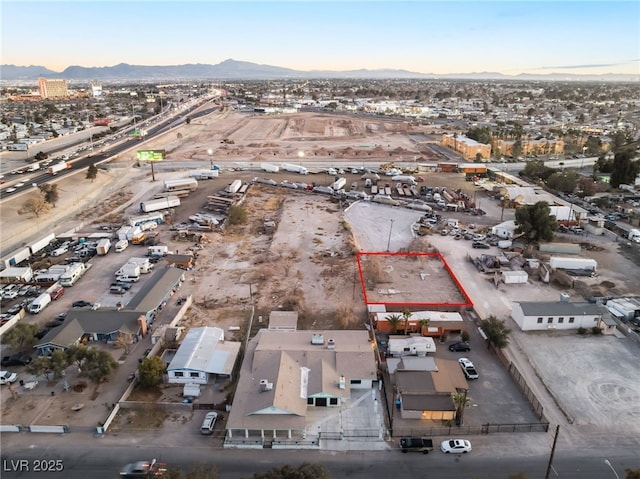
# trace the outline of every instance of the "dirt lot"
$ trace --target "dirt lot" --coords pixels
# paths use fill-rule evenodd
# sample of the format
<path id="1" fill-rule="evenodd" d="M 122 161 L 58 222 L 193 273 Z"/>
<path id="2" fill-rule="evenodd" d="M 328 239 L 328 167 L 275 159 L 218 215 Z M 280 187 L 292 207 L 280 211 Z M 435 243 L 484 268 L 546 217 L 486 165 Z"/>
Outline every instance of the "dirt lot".
<path id="1" fill-rule="evenodd" d="M 234 340 L 242 338 L 252 301 L 265 321 L 271 309 L 297 309 L 300 313 L 300 328 L 359 328 L 366 316 L 353 253 L 356 248 L 365 251 L 397 251 L 415 244 L 410 225 L 420 217 L 419 212 L 365 203 L 356 204 L 345 211 L 339 205 L 322 196 L 256 185 L 249 189 L 244 204 L 249 214 L 248 224 L 205 234 L 194 270 L 190 271 L 181 294 L 193 294 L 195 303 L 184 325 L 241 326 Z M 202 119 L 145 144 L 144 148 L 167 148 L 169 159 L 210 162 L 206 149 L 214 146 L 214 161 L 225 166 L 240 161 L 287 161 L 303 151 L 305 159 L 359 165 L 367 162 L 406 161 L 427 156 L 426 150 L 410 141 L 408 125 L 403 122 L 356 120 L 326 116 L 302 115 L 263 117 L 225 113 Z M 153 183 L 148 168 L 137 168 L 129 155 L 123 155 L 91 184 L 80 175 L 59 182 L 62 193 L 59 204 L 45 218 L 27 218 L 17 213 L 22 198 L 2 205 L 2 245 L 18 244 L 53 229 L 58 233 L 75 229 L 89 233 L 102 223 L 118 221 L 124 214 L 135 214 L 139 200 L 147 199 L 160 189 L 162 179 L 184 176 L 184 171 L 159 170 Z M 51 396 L 45 388 L 37 392 L 17 391 L 19 396 L 30 397 L 19 406 L 7 407 L 11 397 L 3 393 L 2 423 L 29 422 L 93 425 L 106 417 L 108 407 L 123 389 L 124 371 L 117 379 L 100 387 L 96 395 L 90 387 L 79 397 Z M 465 256 L 478 253 L 467 242 L 434 235 L 423 238 L 421 248 L 435 247 L 444 255 L 476 305 L 480 316 L 494 315 L 508 319 L 512 301 L 556 298 L 568 288 L 537 283 L 497 288 L 479 276 Z M 618 293 L 638 292 L 640 271 L 621 257 L 611 245 L 598 237 L 588 239 L 604 247 L 592 255 L 598 260 L 600 276 L 586 282 Z M 235 179 L 249 180 L 256 172 L 225 172 L 218 180 L 202 181 L 199 190 L 184 200 L 173 221 L 178 222 L 201 210 L 207 198 Z M 89 300 L 118 301 L 105 293 L 112 269 L 64 295 L 66 300 L 34 320 L 45 322 L 72 300 L 89 294 Z M 489 213 L 484 217 L 456 216 L 466 223 L 488 224 L 497 222 L 502 213 L 496 203 L 479 193 L 480 206 Z M 427 184 L 471 188 L 458 175 L 429 174 Z M 161 242 L 181 252 L 193 243 L 176 240 L 168 224 L 160 229 Z M 82 401 L 91 406 L 71 415 L 69 405 Z M 277 226 L 272 234 L 262 230 L 264 219 L 274 220 Z M 123 257 L 109 254 L 108 261 L 120 263 Z M 322 175 L 310 176 L 303 181 L 323 181 Z M 135 256 L 133 245 L 125 251 Z M 507 210 L 504 220 L 514 215 Z M 122 367 L 136 367 L 134 361 Z M 288 176 L 279 174 L 278 181 Z"/>

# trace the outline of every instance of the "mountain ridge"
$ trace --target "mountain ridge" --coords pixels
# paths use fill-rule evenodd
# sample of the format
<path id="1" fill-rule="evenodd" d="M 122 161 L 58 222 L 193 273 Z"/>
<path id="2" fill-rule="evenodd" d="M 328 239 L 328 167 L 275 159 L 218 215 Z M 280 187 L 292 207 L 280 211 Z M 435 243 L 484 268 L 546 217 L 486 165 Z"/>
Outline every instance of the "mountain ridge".
<path id="1" fill-rule="evenodd" d="M 55 78 L 64 78 L 71 81 L 178 80 L 236 80 L 315 79 L 319 78 L 334 79 L 450 79 L 487 80 L 530 80 L 553 81 L 612 81 L 633 82 L 640 81 L 640 75 L 607 73 L 594 75 L 555 73 L 506 75 L 498 72 L 481 72 L 438 74 L 414 72 L 402 69 L 361 69 L 341 71 L 333 70 L 314 70 L 304 71 L 269 65 L 228 59 L 216 64 L 195 63 L 178 65 L 135 65 L 124 63 L 110 66 L 88 67 L 72 65 L 59 72 L 37 65 L 21 66 L 9 64 L 0 65 L 0 78 L 3 82 L 18 81 L 37 81 L 38 77 Z"/>

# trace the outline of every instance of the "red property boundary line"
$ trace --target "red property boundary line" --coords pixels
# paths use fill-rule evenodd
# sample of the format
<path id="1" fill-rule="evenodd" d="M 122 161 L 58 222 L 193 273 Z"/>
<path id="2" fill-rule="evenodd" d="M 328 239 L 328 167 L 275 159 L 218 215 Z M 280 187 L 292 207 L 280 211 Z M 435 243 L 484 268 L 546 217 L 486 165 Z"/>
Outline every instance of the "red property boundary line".
<path id="1" fill-rule="evenodd" d="M 436 307 L 459 308 L 465 307 L 473 308 L 473 302 L 452 270 L 444 258 L 440 253 L 424 253 L 378 252 L 358 252 L 356 255 L 357 266 L 364 298 L 365 304 L 370 305 L 380 304 L 383 305 L 408 306 Z M 457 288 L 464 298 L 466 302 L 460 303 L 441 303 L 419 302 L 395 302 L 369 301 L 367 294 L 361 260 L 365 256 L 390 256 L 413 257 L 428 257 L 435 258 L 441 261 L 450 276 L 453 280 Z"/>

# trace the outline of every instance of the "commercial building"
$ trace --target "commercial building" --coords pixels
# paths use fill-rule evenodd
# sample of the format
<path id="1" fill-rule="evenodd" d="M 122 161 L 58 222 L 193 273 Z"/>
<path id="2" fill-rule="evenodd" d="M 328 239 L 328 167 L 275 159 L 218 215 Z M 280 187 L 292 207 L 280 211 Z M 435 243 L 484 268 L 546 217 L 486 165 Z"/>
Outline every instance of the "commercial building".
<path id="1" fill-rule="evenodd" d="M 512 318 L 522 331 L 534 331 L 559 329 L 567 330 L 583 328 L 588 329 L 598 327 L 605 333 L 611 333 L 616 329 L 616 324 L 606 308 L 597 304 L 585 302 L 551 301 L 553 302 L 514 302 L 512 310 Z"/>
<path id="2" fill-rule="evenodd" d="M 42 99 L 51 98 L 65 98 L 69 96 L 66 79 L 47 79 L 41 77 L 38 81 L 39 92 Z"/>

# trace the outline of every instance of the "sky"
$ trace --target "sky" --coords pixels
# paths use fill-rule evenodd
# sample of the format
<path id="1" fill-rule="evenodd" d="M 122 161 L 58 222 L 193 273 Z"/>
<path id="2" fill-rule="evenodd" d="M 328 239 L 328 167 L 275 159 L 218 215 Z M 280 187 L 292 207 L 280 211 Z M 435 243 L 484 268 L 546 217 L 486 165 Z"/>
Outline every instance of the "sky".
<path id="1" fill-rule="evenodd" d="M 416 0 L 406 1 L 242 1 L 194 1 L 130 0 L 125 2 L 91 0 L 59 1 L 1 0 L 1 64 L 40 65 L 59 72 L 70 66 L 110 66 L 122 63 L 141 65 L 215 64 L 230 59 L 306 71 L 317 70 L 400 69 L 422 73 L 498 72 L 509 75 L 523 73 L 640 74 L 640 2 L 635 0 L 615 1 L 493 1 L 477 0 L 464 2 Z"/>

